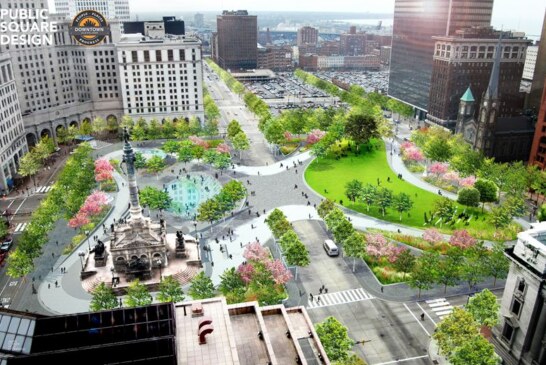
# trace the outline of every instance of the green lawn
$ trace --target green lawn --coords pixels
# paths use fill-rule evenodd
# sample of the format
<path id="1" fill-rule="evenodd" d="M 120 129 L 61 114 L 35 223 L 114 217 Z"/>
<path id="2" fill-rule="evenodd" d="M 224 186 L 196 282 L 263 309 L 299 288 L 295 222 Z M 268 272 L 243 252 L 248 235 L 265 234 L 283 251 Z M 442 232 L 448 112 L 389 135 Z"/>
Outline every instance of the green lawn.
<path id="1" fill-rule="evenodd" d="M 344 206 L 362 213 L 385 220 L 419 228 L 426 229 L 424 222 L 424 213 L 432 210 L 436 200 L 441 199 L 438 195 L 421 189 L 403 180 L 399 180 L 388 164 L 384 143 L 379 140 L 378 148 L 370 152 L 363 152 L 358 157 L 351 153 L 346 157 L 336 160 L 332 158 L 325 158 L 315 159 L 305 172 L 306 181 L 316 192 L 338 203 L 342 200 Z M 366 203 L 352 203 L 344 194 L 346 183 L 354 179 L 377 186 L 378 177 L 382 187 L 386 187 L 396 193 L 405 192 L 411 196 L 414 202 L 414 208 L 408 213 L 404 214 L 401 223 L 399 217 L 399 213 L 392 209 L 387 209 L 387 214 L 383 217 L 379 209 L 372 206 L 368 213 Z M 455 225 L 454 229 L 467 229 L 475 238 L 491 240 L 501 239 L 498 232 L 496 238 L 494 227 L 486 221 L 487 212 L 482 215 L 478 209 L 472 209 L 475 215 L 468 227 L 462 223 Z M 441 228 L 437 228 L 446 233 L 451 232 L 451 228 L 445 226 Z M 515 237 L 515 232 L 510 232 L 506 230 L 505 234 L 511 238 Z M 462 212 L 464 207 L 459 205 L 458 212 Z M 386 181 L 390 178 L 390 182 Z"/>

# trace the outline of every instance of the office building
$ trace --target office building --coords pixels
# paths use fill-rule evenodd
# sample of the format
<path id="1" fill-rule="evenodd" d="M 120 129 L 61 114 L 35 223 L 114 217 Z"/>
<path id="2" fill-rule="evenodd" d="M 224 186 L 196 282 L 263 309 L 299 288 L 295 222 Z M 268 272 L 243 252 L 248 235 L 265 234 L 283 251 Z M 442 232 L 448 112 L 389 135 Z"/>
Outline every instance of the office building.
<path id="1" fill-rule="evenodd" d="M 253 69 L 257 68 L 257 42 L 258 33 L 257 26 L 257 16 L 248 14 L 247 10 L 240 10 L 238 11 L 223 11 L 223 14 L 217 16 L 217 32 L 213 37 L 214 42 L 212 46 L 214 52 L 213 57 L 217 64 L 224 69 L 237 70 Z"/>
<path id="2" fill-rule="evenodd" d="M 163 21 L 135 21 L 123 23 L 124 33 L 127 34 L 134 34 L 138 33 L 153 38 L 163 38 L 167 35 L 185 35 L 185 22 L 172 16 L 168 17 L 163 17 Z"/>
<path id="3" fill-rule="evenodd" d="M 546 74 L 546 12 L 545 12 L 542 30 L 540 39 L 539 43 L 539 47 L 537 57 L 535 65 L 534 73 L 528 98 L 526 101 L 526 108 L 532 109 L 538 111 L 540 107 L 542 98 L 542 92 L 545 84 Z"/>
<path id="4" fill-rule="evenodd" d="M 269 69 L 275 71 L 288 71 L 293 69 L 293 64 L 292 59 L 293 55 L 293 51 L 291 46 L 269 46 L 265 47 L 258 47 L 258 69 Z"/>
<path id="5" fill-rule="evenodd" d="M 54 0 L 55 12 L 58 14 L 73 19 L 79 12 L 86 10 L 94 10 L 99 12 L 107 19 L 115 19 L 122 22 L 130 20 L 130 13 L 129 0 Z"/>
<path id="6" fill-rule="evenodd" d="M 318 43 L 318 29 L 309 26 L 305 26 L 303 27 L 298 29 L 297 34 L 297 46 L 300 47 L 306 45 L 312 45 L 316 46 Z"/>
<path id="7" fill-rule="evenodd" d="M 13 70 L 10 57 L 7 53 L 0 53 L 0 194 L 3 194 L 13 187 L 15 175 L 19 164 L 19 160 L 28 150 L 25 138 L 25 132 L 20 108 L 15 79 L 15 74 Z"/>
<path id="8" fill-rule="evenodd" d="M 363 32 L 357 32 L 356 28 L 355 26 L 351 26 L 348 33 L 344 33 L 340 35 L 340 54 L 347 56 L 361 56 L 365 54 L 366 50 L 367 34 Z"/>
<path id="9" fill-rule="evenodd" d="M 520 364 L 524 365 L 541 364 L 546 363 L 546 351 L 544 344 L 546 333 L 546 289 L 544 285 L 546 278 L 546 222 L 532 224 L 532 228 L 524 232 L 519 233 L 517 242 L 515 246 L 506 250 L 506 255 L 510 261 L 510 267 L 501 303 L 500 313 L 501 317 L 500 324 L 493 329 L 493 335 L 492 339 L 498 353 L 503 359 L 505 364 Z"/>
<path id="10" fill-rule="evenodd" d="M 391 53 L 392 47 L 390 46 L 382 46 L 380 49 L 380 56 L 381 64 L 385 65 L 389 65 L 390 63 Z"/>
<path id="11" fill-rule="evenodd" d="M 204 15 L 199 13 L 196 13 L 194 16 L 194 27 L 199 28 L 205 27 L 204 26 Z"/>
<path id="12" fill-rule="evenodd" d="M 529 164 L 533 164 L 539 166 L 543 171 L 546 166 L 546 83 L 545 83 L 538 115 L 533 142 L 529 159 Z"/>
<path id="13" fill-rule="evenodd" d="M 520 91 L 524 92 L 529 94 L 531 90 L 532 81 L 534 77 L 534 73 L 539 47 L 538 45 L 528 46 L 527 50 L 522 78 L 520 87 Z"/>
<path id="14" fill-rule="evenodd" d="M 281 305 L 261 307 L 255 302 L 226 305 L 225 297 L 190 302 L 153 304 L 144 307 L 122 308 L 96 312 L 65 315 L 43 316 L 0 308 L 0 362 L 17 365 L 89 363 L 127 363 L 173 365 L 179 364 L 206 365 L 219 361 L 226 365 L 249 364 L 331 364 L 304 306 L 287 308 Z"/>
<path id="15" fill-rule="evenodd" d="M 195 116 L 204 122 L 203 92 L 202 94 L 203 80 L 201 42 L 195 39 L 179 37 L 171 37 L 152 40 L 146 37 L 126 35 L 117 45 L 117 56 L 121 81 L 121 93 L 123 97 L 123 113 L 136 119 L 141 117 L 148 120 L 154 118 L 159 120 L 175 115 L 181 117 L 190 117 Z"/>
<path id="16" fill-rule="evenodd" d="M 428 106 L 427 122 L 453 129 L 458 116 L 459 99 L 469 86 L 476 99 L 476 104 L 480 105 L 482 96 L 488 86 L 495 57 L 495 47 L 502 32 L 495 31 L 490 27 L 474 27 L 458 30 L 454 35 L 433 37 L 435 44 L 433 59 L 430 91 Z M 502 81 L 499 85 L 499 92 L 503 100 L 499 116 L 506 117 L 518 115 L 522 113 L 524 102 L 523 95 L 520 91 L 521 77 L 524 68 L 526 49 L 530 43 L 527 39 L 516 36 L 509 32 L 504 32 L 502 36 L 502 56 L 500 60 L 500 76 Z"/>
<path id="17" fill-rule="evenodd" d="M 462 1 L 440 0 L 433 0 L 425 2 L 418 2 L 411 0 L 395 0 L 395 6 L 393 28 L 393 35 L 389 84 L 389 95 L 415 107 L 419 117 L 423 119 L 428 108 L 435 41 L 432 36 L 448 36 L 454 34 L 455 30 L 475 26 L 490 26 L 493 4 L 493 0 L 466 0 Z"/>

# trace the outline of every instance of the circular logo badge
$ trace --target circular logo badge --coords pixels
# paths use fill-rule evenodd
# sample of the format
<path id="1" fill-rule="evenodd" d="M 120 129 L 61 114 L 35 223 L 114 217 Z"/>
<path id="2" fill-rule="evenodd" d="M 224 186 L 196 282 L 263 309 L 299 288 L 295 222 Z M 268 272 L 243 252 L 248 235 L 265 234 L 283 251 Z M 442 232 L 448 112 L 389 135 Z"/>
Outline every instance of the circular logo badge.
<path id="1" fill-rule="evenodd" d="M 70 29 L 70 34 L 80 45 L 91 46 L 96 45 L 100 43 L 111 33 L 107 22 L 104 16 L 98 12 L 93 10 L 85 10 L 76 15 L 76 16 L 72 22 Z"/>

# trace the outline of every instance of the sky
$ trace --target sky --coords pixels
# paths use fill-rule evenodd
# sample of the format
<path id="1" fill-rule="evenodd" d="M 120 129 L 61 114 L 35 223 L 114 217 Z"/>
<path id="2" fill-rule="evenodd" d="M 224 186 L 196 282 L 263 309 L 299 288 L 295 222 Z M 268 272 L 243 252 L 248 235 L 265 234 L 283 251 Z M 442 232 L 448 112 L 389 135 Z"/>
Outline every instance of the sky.
<path id="1" fill-rule="evenodd" d="M 153 1 L 147 0 L 130 0 L 131 13 L 156 12 L 160 10 L 167 12 L 220 11 L 224 9 L 230 10 L 245 9 L 251 13 L 257 11 L 309 11 L 332 12 L 351 12 L 394 13 L 394 0 L 277 0 L 273 1 L 255 0 L 160 0 Z M 544 0 L 495 0 L 492 24 L 497 28 L 520 30 L 532 35 L 540 35 L 546 7 Z M 51 4 L 54 0 L 49 0 Z"/>

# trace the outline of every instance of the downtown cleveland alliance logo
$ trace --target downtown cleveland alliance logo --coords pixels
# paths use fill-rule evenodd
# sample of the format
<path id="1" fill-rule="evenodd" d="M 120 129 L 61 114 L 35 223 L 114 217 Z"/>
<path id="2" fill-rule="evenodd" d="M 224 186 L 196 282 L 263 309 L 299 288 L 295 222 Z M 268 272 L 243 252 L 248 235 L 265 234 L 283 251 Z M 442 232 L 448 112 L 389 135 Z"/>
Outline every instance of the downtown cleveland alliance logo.
<path id="1" fill-rule="evenodd" d="M 69 34 L 78 44 L 86 46 L 93 46 L 101 43 L 106 37 L 110 35 L 110 28 L 104 16 L 98 12 L 93 10 L 84 10 L 77 15 L 73 20 L 71 25 L 69 28 Z"/>

